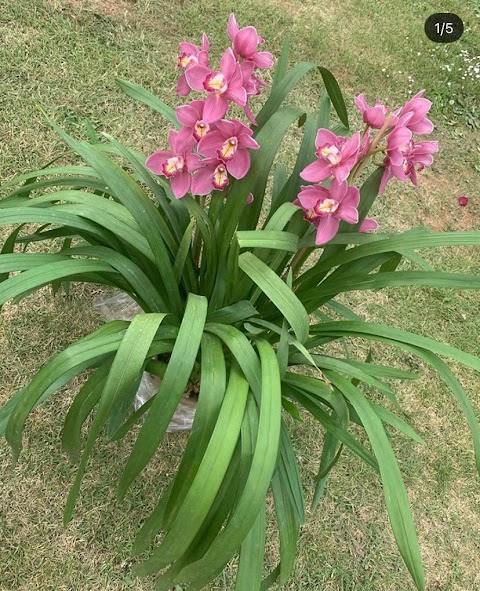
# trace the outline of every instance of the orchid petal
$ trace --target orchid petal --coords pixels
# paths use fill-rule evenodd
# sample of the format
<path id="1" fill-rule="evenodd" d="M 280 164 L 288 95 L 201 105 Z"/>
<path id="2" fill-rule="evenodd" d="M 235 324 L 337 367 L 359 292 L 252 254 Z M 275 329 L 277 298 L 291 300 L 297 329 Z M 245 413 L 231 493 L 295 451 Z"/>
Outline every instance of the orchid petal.
<path id="1" fill-rule="evenodd" d="M 251 160 L 249 152 L 246 150 L 238 150 L 234 156 L 230 160 L 226 162 L 226 166 L 227 170 L 234 178 L 239 179 L 243 178 L 247 173 L 250 167 Z"/>
<path id="2" fill-rule="evenodd" d="M 243 133 L 238 136 L 238 145 L 240 149 L 259 149 L 260 145 L 251 137 L 245 133 Z"/>
<path id="3" fill-rule="evenodd" d="M 244 111 L 247 117 L 252 124 L 256 126 L 258 125 L 257 121 L 247 102 L 244 107 Z"/>
<path id="4" fill-rule="evenodd" d="M 251 26 L 246 27 L 241 29 L 235 36 L 233 43 L 234 49 L 236 53 L 245 58 L 252 56 L 256 51 L 258 44 L 258 35 L 255 27 Z"/>
<path id="5" fill-rule="evenodd" d="M 158 175 L 163 175 L 162 164 L 169 158 L 173 156 L 172 152 L 166 151 L 157 151 L 149 156 L 145 161 L 145 165 L 149 170 Z"/>
<path id="6" fill-rule="evenodd" d="M 189 55 L 196 55 L 200 50 L 200 48 L 196 45 L 189 42 L 180 42 L 179 45 L 180 52 Z"/>
<path id="7" fill-rule="evenodd" d="M 366 101 L 364 94 L 362 93 L 355 98 L 354 101 L 355 106 L 363 113 L 369 108 L 369 106 Z"/>
<path id="8" fill-rule="evenodd" d="M 195 124 L 199 118 L 197 110 L 193 106 L 189 105 L 183 105 L 176 108 L 175 110 L 177 118 L 181 125 L 192 128 Z"/>
<path id="9" fill-rule="evenodd" d="M 420 134 L 428 134 L 432 132 L 434 128 L 433 123 L 429 119 L 425 118 L 416 123 L 408 125 L 413 133 Z"/>
<path id="10" fill-rule="evenodd" d="M 217 158 L 217 151 L 221 146 L 224 140 L 224 138 L 221 132 L 217 130 L 213 130 L 215 131 L 208 132 L 200 141 L 197 147 L 198 153 L 207 157 L 212 158 Z"/>
<path id="11" fill-rule="evenodd" d="M 228 109 L 229 105 L 227 100 L 223 96 L 212 93 L 206 98 L 203 116 L 203 121 L 211 125 L 212 124 L 217 122 L 224 116 Z"/>
<path id="12" fill-rule="evenodd" d="M 247 101 L 247 95 L 245 89 L 241 86 L 234 86 L 230 86 L 225 94 L 225 98 L 234 102 L 238 105 L 244 107 Z"/>
<path id="13" fill-rule="evenodd" d="M 180 96 L 186 96 L 190 93 L 191 89 L 186 79 L 185 74 L 186 73 L 182 73 L 177 82 L 176 93 Z"/>
<path id="14" fill-rule="evenodd" d="M 191 180 L 190 174 L 186 170 L 178 173 L 170 179 L 170 183 L 172 191 L 174 195 L 177 199 L 182 198 L 189 191 Z"/>
<path id="15" fill-rule="evenodd" d="M 357 207 L 360 201 L 360 193 L 358 188 L 353 186 L 349 186 L 347 190 L 345 195 L 342 201 L 342 208 L 345 206 L 351 206 L 355 208 Z"/>
<path id="16" fill-rule="evenodd" d="M 319 245 L 324 244 L 330 241 L 335 235 L 338 231 L 340 220 L 336 218 L 331 215 L 327 215 L 319 220 L 316 224 L 317 228 L 315 244 Z"/>
<path id="17" fill-rule="evenodd" d="M 213 172 L 210 166 L 201 169 L 196 172 L 192 179 L 191 184 L 191 190 L 192 194 L 197 195 L 207 195 L 212 191 L 213 187 Z"/>
<path id="18" fill-rule="evenodd" d="M 193 153 L 190 153 L 186 155 L 185 160 L 188 171 L 191 173 L 205 166 L 205 161 L 201 159 L 198 155 Z"/>
<path id="19" fill-rule="evenodd" d="M 299 194 L 297 200 L 299 205 L 306 211 L 313 209 L 317 204 L 319 200 L 322 201 L 330 197 L 330 193 L 325 187 L 319 186 L 302 186 Z"/>
<path id="20" fill-rule="evenodd" d="M 315 147 L 318 148 L 326 144 L 335 145 L 337 136 L 332 132 L 330 130 L 321 128 L 317 132 L 315 143 Z"/>
<path id="21" fill-rule="evenodd" d="M 237 127 L 233 121 L 225 120 L 221 120 L 217 122 L 217 128 L 220 132 L 223 138 L 221 141 L 237 135 Z"/>
<path id="22" fill-rule="evenodd" d="M 201 43 L 202 51 L 207 53 L 209 51 L 210 47 L 210 43 L 208 37 L 204 32 L 202 35 Z"/>
<path id="23" fill-rule="evenodd" d="M 185 70 L 185 75 L 187 82 L 191 89 L 198 91 L 205 91 L 203 84 L 208 75 L 211 74 L 211 70 L 207 67 L 202 65 L 193 65 Z"/>
<path id="24" fill-rule="evenodd" d="M 335 213 L 334 215 L 338 218 L 348 223 L 353 224 L 358 223 L 358 211 L 355 206 L 349 205 L 345 205 L 342 203 Z"/>
<path id="25" fill-rule="evenodd" d="M 231 48 L 228 48 L 224 53 L 220 61 L 221 72 L 227 81 L 229 81 L 235 72 L 237 64 L 237 61 L 233 52 Z"/>
<path id="26" fill-rule="evenodd" d="M 256 52 L 251 58 L 251 59 L 257 68 L 271 68 L 273 65 L 273 55 L 269 52 Z"/>
<path id="27" fill-rule="evenodd" d="M 361 224 L 358 230 L 360 232 L 372 232 L 378 229 L 379 225 L 377 221 L 372 218 L 365 218 L 363 222 Z"/>
<path id="28" fill-rule="evenodd" d="M 326 162 L 318 160 L 309 165 L 300 173 L 300 177 L 305 180 L 309 182 L 317 182 L 322 181 L 326 179 L 331 175 L 330 168 Z"/>
<path id="29" fill-rule="evenodd" d="M 342 163 L 331 169 L 331 174 L 333 174 L 336 180 L 340 183 L 345 182 L 348 177 L 355 163 L 355 159 L 350 159 L 350 162 L 347 161 Z"/>
<path id="30" fill-rule="evenodd" d="M 229 17 L 228 23 L 227 26 L 227 33 L 231 40 L 233 41 L 235 37 L 235 36 L 239 31 L 239 26 L 233 13 L 231 13 Z"/>
<path id="31" fill-rule="evenodd" d="M 387 141 L 388 149 L 389 151 L 394 150 L 408 143 L 412 137 L 412 132 L 408 128 L 404 127 L 398 127 L 388 136 Z"/>
<path id="32" fill-rule="evenodd" d="M 179 131 L 175 139 L 175 153 L 180 154 L 178 153 L 183 153 L 192 149 L 193 145 L 195 144 L 195 140 L 192 135 L 192 128 L 184 127 L 179 130 Z M 194 143 L 192 144 L 192 138 Z"/>

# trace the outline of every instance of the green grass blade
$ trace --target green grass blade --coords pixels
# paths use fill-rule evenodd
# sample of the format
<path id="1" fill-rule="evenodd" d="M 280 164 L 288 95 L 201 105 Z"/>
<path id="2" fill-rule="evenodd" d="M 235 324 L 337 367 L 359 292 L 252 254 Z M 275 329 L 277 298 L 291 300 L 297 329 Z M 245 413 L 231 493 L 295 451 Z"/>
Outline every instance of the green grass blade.
<path id="1" fill-rule="evenodd" d="M 283 101 L 289 93 L 307 73 L 316 68 L 317 68 L 321 75 L 326 89 L 334 107 L 342 123 L 348 128 L 348 116 L 344 100 L 338 84 L 333 75 L 325 68 L 312 63 L 302 62 L 295 66 L 279 80 L 278 84 L 275 89 L 272 88 L 269 98 L 260 112 L 257 117 L 258 126 L 263 126 L 278 109 Z"/>
<path id="2" fill-rule="evenodd" d="M 28 270 L 18 275 L 13 276 L 0 284 L 0 306 L 9 300 L 15 298 L 44 286 L 58 279 L 63 279 L 74 276 L 80 277 L 84 274 L 97 273 L 101 273 L 116 274 L 115 270 L 109 265 L 105 263 L 95 261 L 77 260 L 64 260 L 62 256 L 60 261 L 49 263 Z"/>
<path id="3" fill-rule="evenodd" d="M 259 314 L 259 313 L 249 300 L 242 300 L 235 303 L 215 311 L 208 314 L 207 318 L 208 322 L 212 322 L 222 324 L 232 324 L 250 319 L 251 317 Z"/>

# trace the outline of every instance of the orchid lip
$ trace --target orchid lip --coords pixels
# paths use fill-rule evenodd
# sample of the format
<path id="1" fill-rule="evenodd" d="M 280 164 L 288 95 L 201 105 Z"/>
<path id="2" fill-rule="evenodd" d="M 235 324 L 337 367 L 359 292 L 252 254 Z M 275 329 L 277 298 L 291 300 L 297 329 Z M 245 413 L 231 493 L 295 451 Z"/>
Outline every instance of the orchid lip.
<path id="1" fill-rule="evenodd" d="M 213 175 L 213 184 L 214 188 L 220 190 L 225 188 L 229 184 L 228 175 L 227 171 L 225 166 L 220 165 L 215 168 Z"/>
<path id="2" fill-rule="evenodd" d="M 179 55 L 178 60 L 178 67 L 181 69 L 186 69 L 189 65 L 193 63 L 198 64 L 198 61 L 196 57 L 192 55 L 188 55 L 185 53 L 183 53 Z"/>
<path id="3" fill-rule="evenodd" d="M 202 120 L 198 120 L 195 124 L 194 128 L 193 129 L 193 135 L 198 142 L 202 137 L 204 137 L 206 134 L 210 129 L 210 127 L 208 123 L 206 123 Z"/>
<path id="4" fill-rule="evenodd" d="M 318 157 L 328 161 L 331 165 L 336 165 L 340 163 L 342 159 L 340 151 L 335 145 L 326 144 L 317 150 L 317 155 Z"/>
<path id="5" fill-rule="evenodd" d="M 236 137 L 232 137 L 227 139 L 217 151 L 218 156 L 223 160 L 230 160 L 236 154 L 238 146 L 238 140 Z"/>
<path id="6" fill-rule="evenodd" d="M 204 83 L 204 88 L 209 92 L 215 92 L 218 94 L 222 94 L 226 92 L 228 88 L 228 84 L 225 78 L 221 72 L 214 72 L 208 75 Z"/>
<path id="7" fill-rule="evenodd" d="M 333 199 L 327 198 L 322 201 L 317 203 L 314 207 L 313 210 L 316 215 L 320 217 L 325 217 L 326 215 L 333 214 L 337 210 L 339 205 L 338 201 Z"/>
<path id="8" fill-rule="evenodd" d="M 165 176 L 168 178 L 174 177 L 176 173 L 180 171 L 181 172 L 184 168 L 184 162 L 183 158 L 178 156 L 174 156 L 166 160 L 162 165 L 162 170 Z"/>

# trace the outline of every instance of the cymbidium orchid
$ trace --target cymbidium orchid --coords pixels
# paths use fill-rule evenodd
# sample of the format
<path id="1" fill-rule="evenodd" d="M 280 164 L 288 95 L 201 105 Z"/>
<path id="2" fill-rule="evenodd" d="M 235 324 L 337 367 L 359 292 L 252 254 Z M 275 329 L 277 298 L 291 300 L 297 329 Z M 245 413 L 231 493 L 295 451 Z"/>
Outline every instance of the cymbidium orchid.
<path id="1" fill-rule="evenodd" d="M 368 211 L 391 177 L 416 182 L 416 172 L 431 163 L 438 143 L 418 140 L 413 135 L 432 131 L 427 116 L 430 105 L 421 92 L 395 112 L 377 100 L 371 108 L 361 93 L 355 101 L 366 123 L 362 132 L 349 132 L 348 112 L 334 75 L 320 67 L 326 90 L 319 113 L 283 105 L 287 89 L 306 67 L 278 72 L 255 133 L 239 119 L 227 119 L 230 102 L 243 107 L 250 121 L 255 121 L 248 102 L 266 84 L 257 77 L 258 67 L 271 67 L 271 54 L 257 51 L 262 40 L 253 26 L 241 29 L 232 14 L 227 28 L 233 47 L 224 52 L 218 72 L 208 66 L 208 39 L 204 35 L 201 46 L 180 43 L 180 95 L 196 89 L 204 98 L 172 109 L 134 83 L 118 82 L 127 93 L 153 105 L 178 129 L 169 132 L 170 150 L 157 151 L 146 159 L 146 170 L 136 151 L 109 137 L 104 145 L 78 141 L 55 125 L 60 135 L 88 166 L 68 166 L 59 174 L 58 164 L 6 181 L 6 203 L 0 202 L 0 225 L 18 224 L 0 251 L 0 304 L 18 300 L 49 284 L 86 280 L 126 292 L 145 314 L 110 322 L 60 353 L 0 409 L 0 435 L 5 435 L 17 458 L 28 413 L 82 371 L 90 372 L 66 416 L 62 442 L 73 461 L 81 460 L 63 517 L 69 523 L 93 445 L 104 429 L 111 440 L 136 437 L 118 486 L 120 500 L 155 455 L 180 401 L 197 385 L 198 408 L 179 469 L 162 489 L 157 508 L 145 519 L 132 547 L 138 556 L 157 540 L 161 544 L 148 559 L 133 567 L 136 575 L 158 574 L 156 589 L 206 589 L 228 563 L 240 574 L 229 588 L 264 589 L 287 584 L 305 512 L 301 475 L 289 431 L 293 419 L 309 412 L 324 439 L 311 510 L 318 505 L 328 473 L 344 448 L 379 472 L 395 539 L 418 591 L 426 589 L 420 553 L 407 493 L 390 441 L 396 428 L 415 441 L 422 441 L 405 419 L 383 405 L 373 388 L 396 399 L 382 379 L 417 377 L 406 371 L 371 363 L 356 347 L 337 360 L 340 343 L 350 338 L 381 342 L 380 356 L 386 344 L 397 346 L 436 368 L 459 401 L 480 450 L 479 428 L 465 392 L 438 352 L 479 370 L 480 359 L 435 340 L 364 320 L 351 308 L 359 298 L 336 299 L 344 292 L 410 285 L 480 288 L 478 276 L 429 271 L 415 249 L 427 246 L 449 246 L 444 234 L 424 232 L 379 236 L 358 236 L 379 227 Z M 266 502 L 271 492 L 280 542 L 280 565 L 267 575 L 262 568 L 267 526 Z M 305 133 L 288 175 L 276 161 L 289 128 Z M 134 412 L 131 402 L 145 371 L 158 375 L 160 386 L 149 402 Z M 67 236 L 62 248 L 50 253 L 21 252 L 30 242 L 51 241 L 53 224 L 55 236 Z M 480 244 L 480 233 L 456 233 L 452 244 Z M 331 106 L 351 137 L 329 131 Z M 396 269 L 404 253 L 421 271 Z M 152 177 L 148 170 L 167 179 L 174 196 Z M 324 121 L 313 143 L 314 121 Z M 65 191 L 65 178 L 77 189 Z M 363 179 L 368 165 L 378 168 Z M 281 61 L 288 64 L 288 42 Z M 84 443 L 82 425 L 91 429 Z M 463 195 L 457 203 L 464 207 L 469 200 Z M 316 184 L 301 187 L 301 179 Z"/>
<path id="2" fill-rule="evenodd" d="M 258 149 L 260 145 L 252 138 L 253 132 L 247 126 L 235 118 L 233 121 L 222 120 L 217 123 L 216 129 L 206 134 L 200 141 L 198 145 L 198 153 L 209 158 L 218 158 L 224 162 L 229 173 L 237 179 L 244 178 L 250 167 L 250 158 L 249 149 Z"/>
<path id="3" fill-rule="evenodd" d="M 417 185 L 417 172 L 432 164 L 433 160 L 432 154 L 438 152 L 438 143 L 434 141 L 426 141 L 414 142 L 412 131 L 406 127 L 397 127 L 394 130 L 387 138 L 387 155 L 384 161 L 385 170 L 379 188 L 379 192 L 382 193 L 388 181 L 393 177 L 405 182 L 409 180 L 415 185 Z"/>
<path id="4" fill-rule="evenodd" d="M 346 180 L 357 161 L 360 148 L 360 133 L 358 132 L 348 139 L 344 137 L 336 135 L 331 131 L 327 129 L 319 129 L 316 136 L 315 143 L 317 160 L 306 167 L 300 174 L 301 178 L 310 182 L 319 182 L 325 180 L 332 175 L 340 183 Z"/>
<path id="5" fill-rule="evenodd" d="M 182 127 L 179 133 L 182 139 L 185 138 L 186 143 L 189 143 L 192 136 L 198 143 L 213 127 L 213 124 L 209 124 L 203 120 L 203 114 L 205 101 L 200 100 L 196 100 L 187 105 L 178 106 L 175 111 L 178 120 Z"/>
<path id="6" fill-rule="evenodd" d="M 401 126 L 403 125 L 409 129 L 414 133 L 419 134 L 428 134 L 432 132 L 434 128 L 433 124 L 426 116 L 430 109 L 432 104 L 428 99 L 423 98 L 425 90 L 422 90 L 411 99 L 407 101 L 401 110 L 399 116 L 398 124 Z"/>
<path id="7" fill-rule="evenodd" d="M 193 177 L 191 190 L 193 195 L 207 195 L 214 190 L 224 190 L 229 184 L 228 171 L 225 162 L 219 158 L 213 157 L 202 161 L 202 166 Z"/>
<path id="8" fill-rule="evenodd" d="M 210 45 L 207 35 L 203 33 L 201 48 L 194 44 L 187 42 L 182 42 L 179 44 L 180 52 L 178 58 L 178 68 L 185 70 L 195 65 L 201 65 L 207 67 L 209 62 L 208 53 Z M 191 89 L 186 80 L 184 71 L 182 73 L 177 82 L 177 87 L 176 91 L 179 96 L 185 96 L 189 94 Z"/>
<path id="9" fill-rule="evenodd" d="M 228 48 L 221 58 L 219 71 L 213 71 L 207 67 L 199 64 L 192 66 L 186 70 L 185 74 L 188 85 L 194 90 L 199 91 L 207 91 L 209 95 L 206 100 L 203 115 L 203 120 L 210 124 L 216 122 L 224 116 L 228 109 L 230 101 L 235 103 L 240 106 L 244 107 L 247 100 L 246 90 L 243 86 L 243 78 L 240 66 L 237 61 L 231 48 Z"/>
<path id="10" fill-rule="evenodd" d="M 298 198 L 293 202 L 304 209 L 304 217 L 317 228 L 315 242 L 318 246 L 329 242 L 336 234 L 342 220 L 350 224 L 357 224 L 359 219 L 357 207 L 360 200 L 360 194 L 358 188 L 348 185 L 346 181 L 339 182 L 334 178 L 328 189 L 320 185 L 302 186 Z"/>
<path id="11" fill-rule="evenodd" d="M 258 45 L 263 44 L 265 40 L 259 36 L 255 27 L 251 26 L 240 28 L 233 13 L 229 18 L 227 29 L 228 34 L 232 42 L 233 49 L 236 57 L 241 61 L 246 60 L 252 62 L 256 68 L 271 68 L 273 64 L 273 57 L 271 53 L 267 52 L 258 52 Z"/>
<path id="12" fill-rule="evenodd" d="M 192 149 L 196 142 L 192 137 L 189 143 L 184 139 L 179 132 L 172 130 L 169 133 L 169 143 L 172 151 L 157 151 L 148 157 L 145 164 L 151 171 L 158 175 L 166 177 L 170 182 L 172 191 L 176 198 L 180 198 L 186 195 L 190 188 L 191 182 L 191 173 L 198 169 L 203 165 L 200 158 L 197 154 L 192 153 Z"/>
<path id="13" fill-rule="evenodd" d="M 385 105 L 377 98 L 374 106 L 369 106 L 365 98 L 364 94 L 360 94 L 355 99 L 355 104 L 361 112 L 363 116 L 363 121 L 369 126 L 375 129 L 380 129 L 384 125 L 386 118 L 392 111 L 389 107 Z M 398 117 L 394 113 L 395 117 L 390 118 L 390 127 L 394 126 L 398 120 Z"/>

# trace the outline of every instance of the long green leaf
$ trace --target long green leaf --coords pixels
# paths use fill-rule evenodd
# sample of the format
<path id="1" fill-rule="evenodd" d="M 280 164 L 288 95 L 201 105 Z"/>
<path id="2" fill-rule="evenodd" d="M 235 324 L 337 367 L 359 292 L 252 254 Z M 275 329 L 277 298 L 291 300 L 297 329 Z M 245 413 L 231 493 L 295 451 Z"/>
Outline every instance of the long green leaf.
<path id="1" fill-rule="evenodd" d="M 251 253 L 245 252 L 239 258 L 239 266 L 256 284 L 282 313 L 292 328 L 298 340 L 303 344 L 308 336 L 308 316 L 306 310 L 290 288 L 270 268 Z"/>
<path id="2" fill-rule="evenodd" d="M 145 104 L 161 114 L 170 124 L 179 129 L 180 125 L 177 119 L 174 110 L 140 85 L 121 79 L 116 79 L 116 83 L 121 89 L 124 92 L 129 96 L 134 99 Z"/>
<path id="3" fill-rule="evenodd" d="M 72 517 L 76 501 L 86 466 L 95 442 L 102 428 L 117 405 L 122 404 L 122 400 L 126 393 L 130 392 L 132 387 L 141 375 L 149 349 L 160 325 L 166 314 L 146 314 L 136 316 L 131 322 L 121 342 L 112 364 L 102 392 L 97 411 L 90 430 L 74 483 L 69 493 L 64 513 L 64 525 L 68 524 Z"/>
<path id="4" fill-rule="evenodd" d="M 229 466 L 239 435 L 248 393 L 248 383 L 239 370 L 233 367 L 231 371 L 229 383 L 216 425 L 195 476 L 181 505 L 177 515 L 161 545 L 146 562 L 136 567 L 135 572 L 140 575 L 152 574 L 181 557 L 186 551 L 200 529 L 214 501 Z"/>
<path id="5" fill-rule="evenodd" d="M 425 587 L 423 567 L 416 533 L 410 509 L 408 497 L 397 461 L 380 419 L 375 412 L 370 403 L 356 387 L 347 380 L 332 372 L 328 372 L 328 376 L 355 409 L 358 414 L 367 433 L 374 452 L 378 460 L 387 509 L 395 538 L 400 552 L 410 573 L 419 591 L 423 591 Z"/>
<path id="6" fill-rule="evenodd" d="M 281 418 L 281 401 L 280 378 L 275 352 L 266 341 L 260 340 L 257 343 L 261 361 L 262 373 L 262 390 L 258 434 L 254 454 L 248 479 L 242 494 L 227 524 L 202 559 L 188 566 L 182 570 L 178 578 L 179 581 L 194 581 L 197 587 L 204 585 L 216 574 L 221 571 L 232 555 L 246 538 L 254 523 L 262 505 L 274 471 L 279 447 Z"/>
<path id="7" fill-rule="evenodd" d="M 196 359 L 204 327 L 207 310 L 207 303 L 204 297 L 193 294 L 189 294 L 185 311 L 169 363 L 158 392 L 145 421 L 139 433 L 118 485 L 118 497 L 123 498 L 129 486 L 145 467 L 155 452 L 166 431 L 167 427 L 183 394 L 186 387 Z"/>

